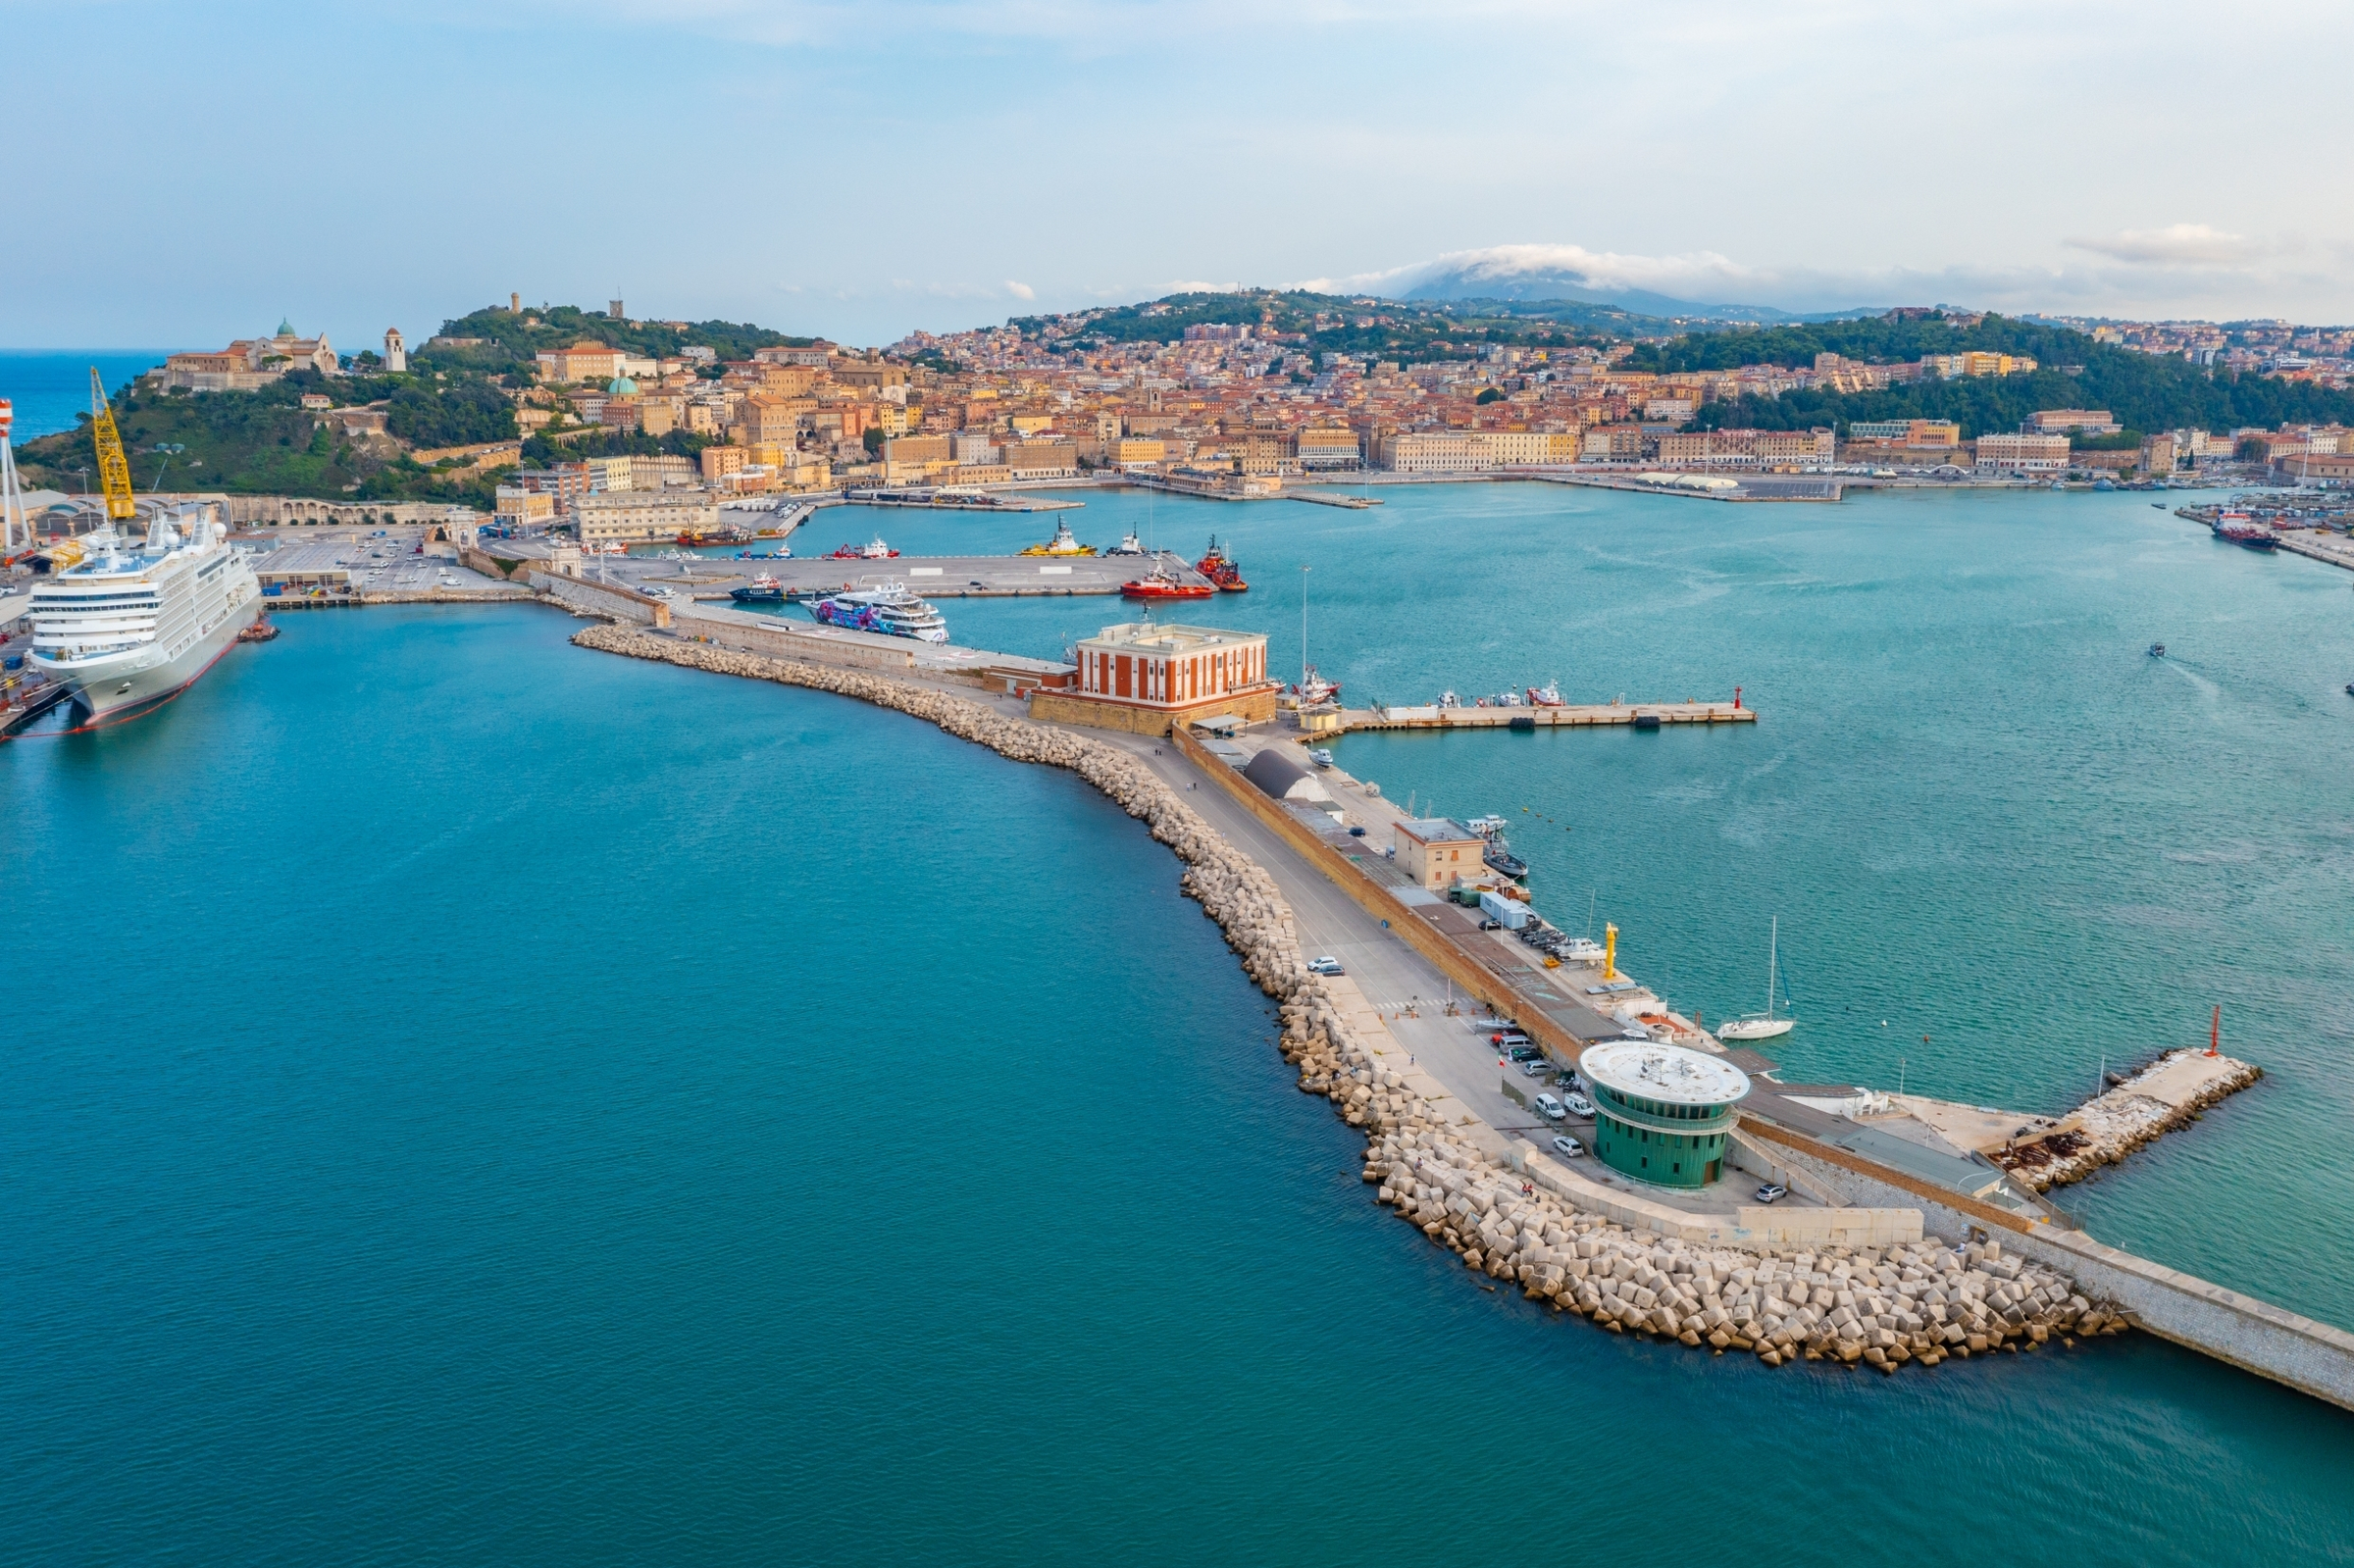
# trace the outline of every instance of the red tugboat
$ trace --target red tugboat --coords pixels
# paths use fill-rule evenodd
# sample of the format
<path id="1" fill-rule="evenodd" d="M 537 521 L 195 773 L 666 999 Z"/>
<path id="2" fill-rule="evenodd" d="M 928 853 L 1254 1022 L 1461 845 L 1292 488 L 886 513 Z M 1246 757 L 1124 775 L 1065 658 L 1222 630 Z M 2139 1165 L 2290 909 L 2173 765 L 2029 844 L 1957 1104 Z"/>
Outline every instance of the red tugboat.
<path id="1" fill-rule="evenodd" d="M 1204 556 L 1195 564 L 1195 570 L 1213 583 L 1218 590 L 1236 592 L 1247 591 L 1248 583 L 1241 576 L 1238 565 L 1219 546 L 1213 535 Z"/>
<path id="2" fill-rule="evenodd" d="M 1143 578 L 1123 583 L 1120 591 L 1123 598 L 1142 600 L 1195 600 L 1211 598 L 1217 590 L 1207 583 L 1189 583 L 1181 581 L 1165 560 L 1158 560 Z"/>

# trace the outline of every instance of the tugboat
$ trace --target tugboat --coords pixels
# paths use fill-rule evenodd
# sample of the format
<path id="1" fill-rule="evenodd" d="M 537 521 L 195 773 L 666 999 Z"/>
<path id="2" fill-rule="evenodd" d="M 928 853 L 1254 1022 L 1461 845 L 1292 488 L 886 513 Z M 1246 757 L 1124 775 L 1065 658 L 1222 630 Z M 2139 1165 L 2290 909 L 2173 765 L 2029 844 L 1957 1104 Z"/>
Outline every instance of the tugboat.
<path id="1" fill-rule="evenodd" d="M 900 552 L 888 546 L 878 535 L 868 544 L 861 546 L 846 544 L 841 546 L 827 558 L 844 560 L 896 558 Z"/>
<path id="2" fill-rule="evenodd" d="M 1207 583 L 1189 583 L 1182 581 L 1166 561 L 1157 561 L 1143 578 L 1123 583 L 1120 591 L 1124 598 L 1142 600 L 1195 600 L 1211 598 L 1217 590 Z"/>
<path id="3" fill-rule="evenodd" d="M 762 573 L 752 578 L 747 585 L 730 590 L 730 599 L 742 603 L 782 603 L 787 597 L 780 580 L 772 574 Z"/>
<path id="4" fill-rule="evenodd" d="M 1056 531 L 1051 539 L 1044 544 L 1027 546 L 1016 553 L 1023 556 L 1095 556 L 1097 552 L 1094 546 L 1081 543 L 1075 538 L 1066 522 L 1058 520 Z"/>
<path id="5" fill-rule="evenodd" d="M 1340 683 L 1325 680 L 1320 677 L 1312 663 L 1305 668 L 1303 681 L 1292 688 L 1303 706 L 1316 706 L 1336 699 L 1342 688 Z"/>
<path id="6" fill-rule="evenodd" d="M 1103 551 L 1104 556 L 1145 556 L 1149 553 L 1136 532 L 1131 529 L 1125 532 L 1120 543 Z"/>
<path id="7" fill-rule="evenodd" d="M 255 643 L 270 641 L 280 635 L 280 629 L 264 617 L 243 628 L 237 634 L 237 641 Z M 2350 692 L 2354 692 L 2354 687 L 2349 687 Z"/>
<path id="8" fill-rule="evenodd" d="M 1207 579 L 1221 591 L 1246 591 L 1249 585 L 1240 575 L 1239 568 L 1219 546 L 1213 535 L 1210 539 L 1206 553 L 1195 566 L 1195 570 Z"/>

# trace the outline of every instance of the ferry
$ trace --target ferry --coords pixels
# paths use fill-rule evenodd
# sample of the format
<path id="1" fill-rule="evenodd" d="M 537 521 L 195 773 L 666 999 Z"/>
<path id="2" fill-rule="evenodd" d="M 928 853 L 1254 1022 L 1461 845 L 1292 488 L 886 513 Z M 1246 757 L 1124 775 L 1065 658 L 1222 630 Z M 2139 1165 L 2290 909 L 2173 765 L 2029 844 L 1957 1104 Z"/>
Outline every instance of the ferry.
<path id="1" fill-rule="evenodd" d="M 844 544 L 831 554 L 827 559 L 884 559 L 896 558 L 900 552 L 888 546 L 878 535 L 866 545 Z"/>
<path id="2" fill-rule="evenodd" d="M 780 579 L 768 572 L 753 577 L 747 585 L 730 590 L 730 599 L 742 603 L 779 603 L 787 598 Z"/>
<path id="3" fill-rule="evenodd" d="M 128 552 L 110 528 L 83 538 L 84 559 L 34 586 L 26 613 L 34 629 L 29 663 L 64 688 L 88 725 L 130 719 L 167 701 L 200 677 L 263 611 L 262 592 L 246 552 L 228 545 L 229 529 L 214 503 L 190 503 L 155 512 L 143 544 Z"/>
<path id="4" fill-rule="evenodd" d="M 935 607 L 896 582 L 886 582 L 870 588 L 846 588 L 811 601 L 811 613 L 818 622 L 850 630 L 909 637 L 933 643 L 947 643 L 948 634 L 946 623 Z"/>
<path id="5" fill-rule="evenodd" d="M 1027 546 L 1016 553 L 1022 556 L 1096 556 L 1096 547 L 1078 541 L 1066 522 L 1058 520 L 1056 530 L 1052 537 L 1045 543 Z"/>
<path id="6" fill-rule="evenodd" d="M 1213 534 L 1203 557 L 1196 563 L 1195 570 L 1213 583 L 1218 590 L 1232 592 L 1247 591 L 1248 584 L 1241 576 L 1238 565 L 1219 546 Z"/>

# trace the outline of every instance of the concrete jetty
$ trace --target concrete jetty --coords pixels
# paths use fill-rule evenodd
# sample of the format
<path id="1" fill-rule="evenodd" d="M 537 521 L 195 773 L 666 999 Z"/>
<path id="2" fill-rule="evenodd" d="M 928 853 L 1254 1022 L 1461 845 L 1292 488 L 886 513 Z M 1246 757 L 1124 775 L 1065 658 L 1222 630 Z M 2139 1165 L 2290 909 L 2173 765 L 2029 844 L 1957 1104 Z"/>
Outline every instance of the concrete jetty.
<path id="1" fill-rule="evenodd" d="M 976 692 L 805 661 L 745 654 L 621 625 L 597 625 L 575 636 L 583 647 L 854 696 L 925 720 L 1014 759 L 1071 768 L 1140 819 L 1187 864 L 1180 887 L 1219 923 L 1248 975 L 1279 1002 L 1282 1052 L 1300 1068 L 1300 1085 L 1368 1138 L 1362 1178 L 1396 1212 L 1475 1270 L 1611 1332 L 1647 1334 L 1695 1348 L 1746 1350 L 1770 1367 L 1800 1360 L 1893 1370 L 2143 1327 L 2354 1409 L 2354 1337 L 2058 1229 L 2008 1188 L 1976 1195 L 1766 1119 L 1744 1119 L 1736 1158 L 1782 1172 L 1818 1202 L 1767 1215 L 1761 1231 L 1742 1208 L 1697 1216 L 1654 1194 L 1617 1190 L 1551 1156 L 1521 1129 L 1500 1129 L 1393 1032 L 1461 1018 L 1432 995 L 1443 978 L 1475 981 L 1464 999 L 1504 1005 L 1543 984 L 1471 962 L 1436 922 L 1319 839 L 1308 825 L 1182 733 L 1163 744 L 1039 725 Z M 1320 884 L 1369 918 L 1384 909 L 1378 946 L 1431 961 L 1417 997 L 1380 999 L 1307 969 L 1292 895 L 1321 898 Z M 1195 808 L 1197 801 L 1264 840 L 1250 854 Z M 1923 1228 L 1876 1240 L 1870 1226 Z"/>
<path id="2" fill-rule="evenodd" d="M 814 595 L 896 581 L 927 599 L 978 597 L 1094 596 L 1119 594 L 1122 584 L 1150 571 L 1152 558 L 1141 556 L 975 556 L 870 558 L 816 557 L 777 561 L 740 562 L 710 559 L 687 563 L 613 563 L 635 582 L 664 582 L 666 568 L 686 567 L 699 597 L 725 598 L 732 587 L 744 585 L 753 571 L 776 577 L 790 595 Z M 1161 561 L 1182 582 L 1215 586 L 1172 553 L 1162 552 Z"/>
<path id="3" fill-rule="evenodd" d="M 1523 730 L 1608 726 L 1645 728 L 1693 724 L 1757 723 L 1757 712 L 1734 699 L 1720 702 L 1624 703 L 1497 707 L 1387 706 L 1340 710 L 1342 732 L 1432 730 Z"/>

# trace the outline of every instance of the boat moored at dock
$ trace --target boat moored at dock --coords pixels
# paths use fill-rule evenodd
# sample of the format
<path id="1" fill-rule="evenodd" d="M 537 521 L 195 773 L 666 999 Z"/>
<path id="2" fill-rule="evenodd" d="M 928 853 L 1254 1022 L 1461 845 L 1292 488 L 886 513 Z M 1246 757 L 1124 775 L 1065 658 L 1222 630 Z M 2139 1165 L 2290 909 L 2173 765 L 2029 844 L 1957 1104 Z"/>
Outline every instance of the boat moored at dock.
<path id="1" fill-rule="evenodd" d="M 35 587 L 26 613 L 34 625 L 30 663 L 61 685 L 89 724 L 126 720 L 158 705 L 192 683 L 262 612 L 261 588 L 245 552 L 228 544 L 229 529 L 211 503 L 195 503 L 155 512 L 144 543 L 128 552 L 109 531 L 104 548 Z"/>
<path id="2" fill-rule="evenodd" d="M 810 605 L 812 616 L 822 624 L 857 631 L 908 637 L 927 642 L 946 643 L 948 637 L 946 622 L 935 607 L 897 582 L 885 582 L 869 588 L 845 588 L 813 600 Z"/>
<path id="3" fill-rule="evenodd" d="M 780 580 L 772 574 L 763 573 L 753 577 L 747 585 L 730 590 L 730 599 L 740 603 L 782 603 L 787 596 Z"/>

